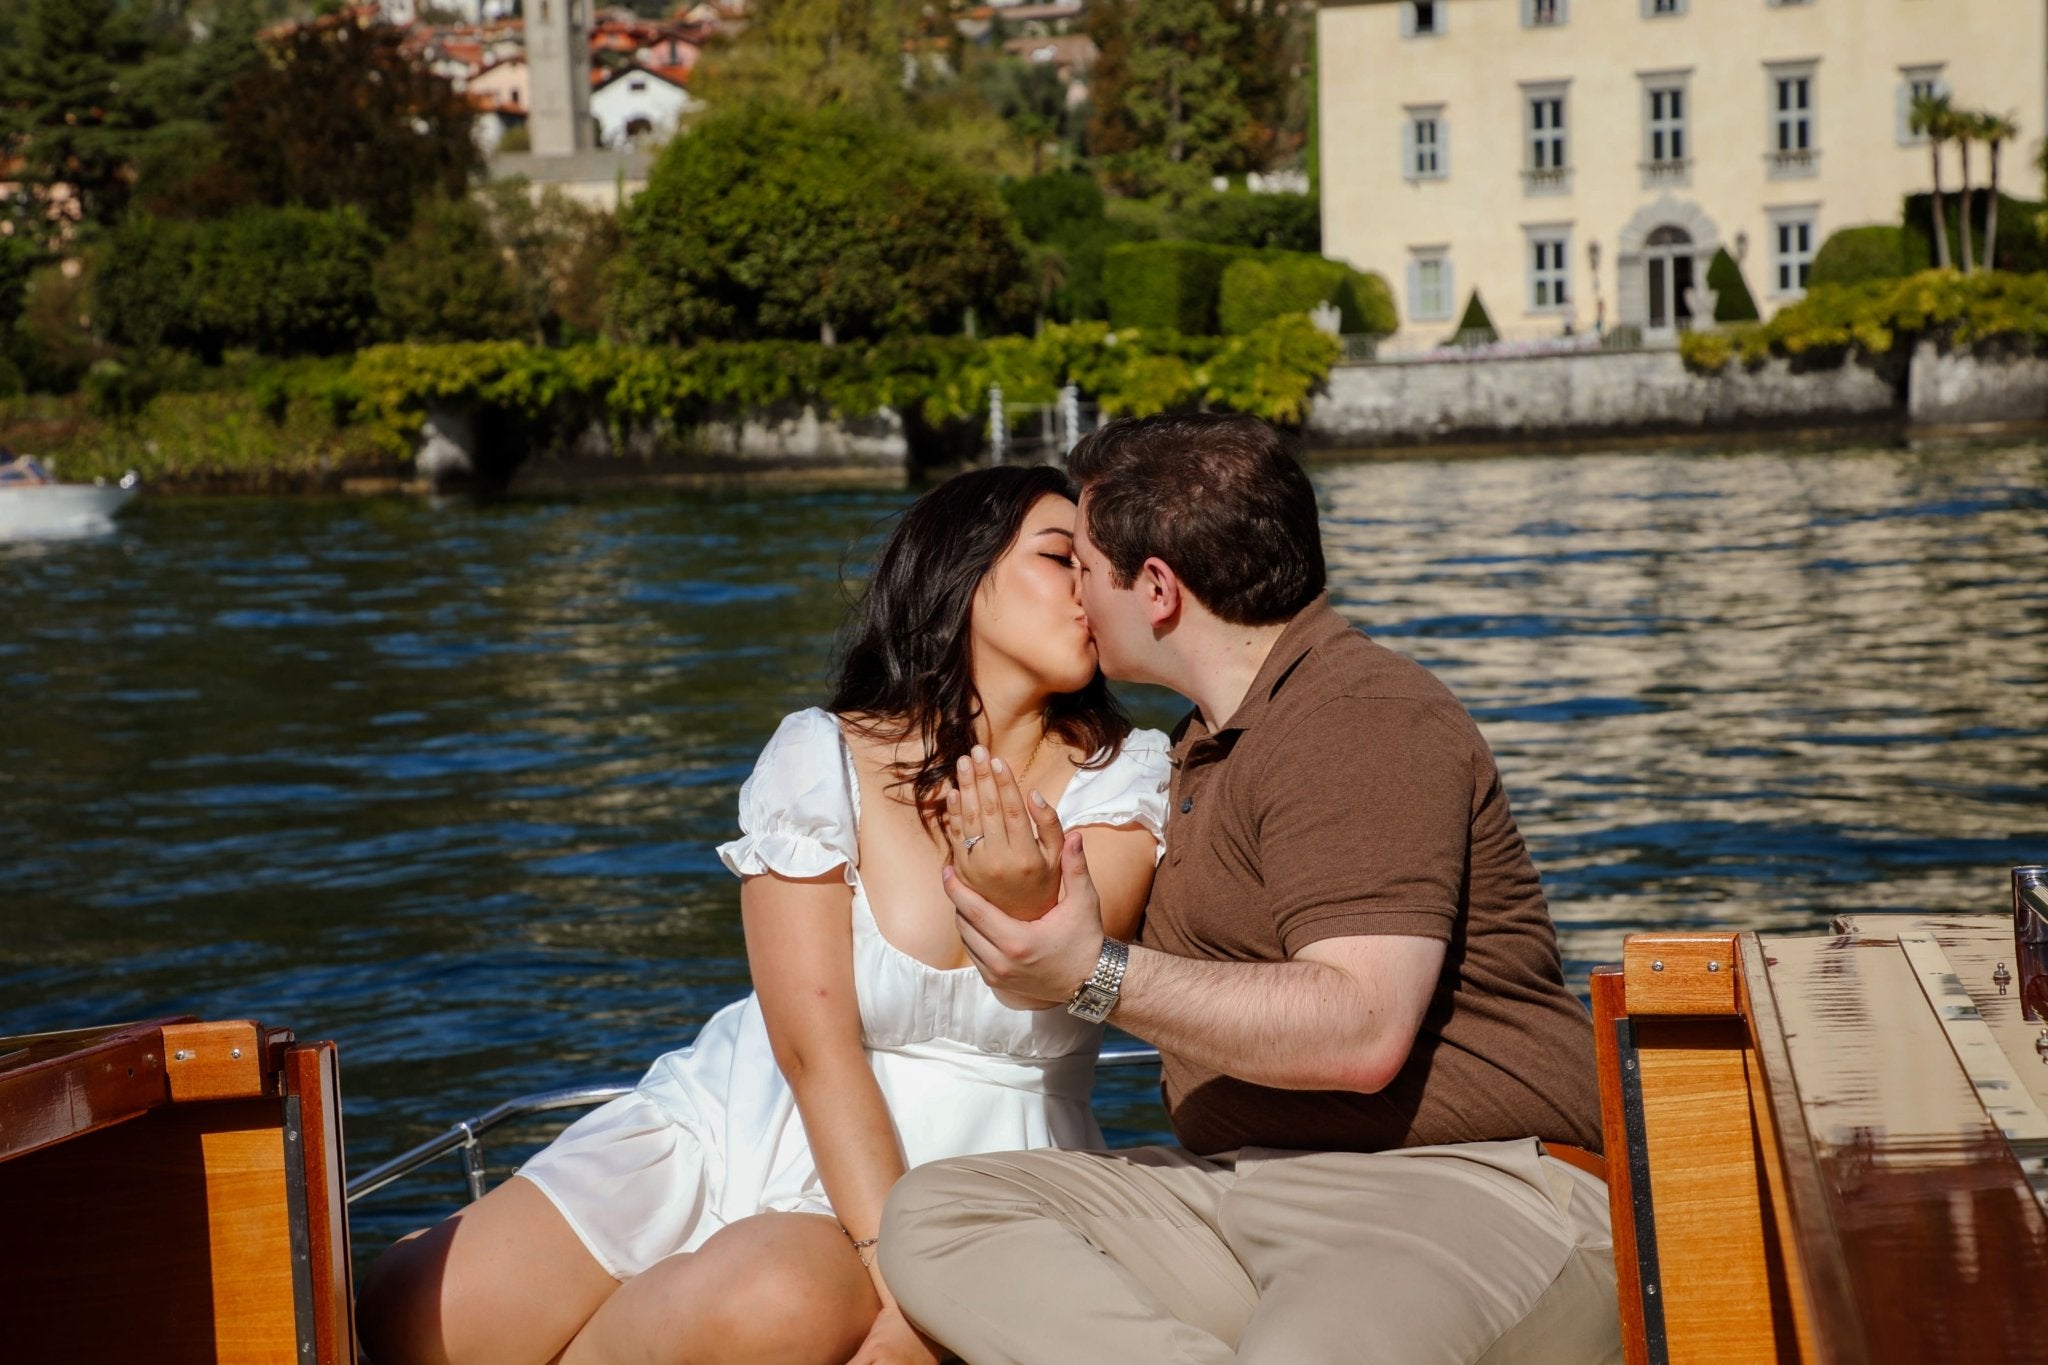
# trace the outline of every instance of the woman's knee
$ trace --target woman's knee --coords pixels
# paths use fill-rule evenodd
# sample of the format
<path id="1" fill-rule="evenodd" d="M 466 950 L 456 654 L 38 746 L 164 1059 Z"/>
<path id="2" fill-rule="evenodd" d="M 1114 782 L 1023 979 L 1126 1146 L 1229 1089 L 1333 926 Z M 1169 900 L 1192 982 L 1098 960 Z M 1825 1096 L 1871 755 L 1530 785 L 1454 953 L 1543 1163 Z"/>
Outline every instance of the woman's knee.
<path id="1" fill-rule="evenodd" d="M 701 1358 L 733 1360 L 796 1360 L 843 1361 L 856 1350 L 871 1326 L 879 1304 L 866 1271 L 838 1228 L 828 1220 L 805 1215 L 770 1215 L 753 1217 L 720 1232 L 696 1255 L 687 1287 L 678 1286 L 692 1302 L 674 1302 L 671 1320 L 683 1335 L 711 1349 Z"/>

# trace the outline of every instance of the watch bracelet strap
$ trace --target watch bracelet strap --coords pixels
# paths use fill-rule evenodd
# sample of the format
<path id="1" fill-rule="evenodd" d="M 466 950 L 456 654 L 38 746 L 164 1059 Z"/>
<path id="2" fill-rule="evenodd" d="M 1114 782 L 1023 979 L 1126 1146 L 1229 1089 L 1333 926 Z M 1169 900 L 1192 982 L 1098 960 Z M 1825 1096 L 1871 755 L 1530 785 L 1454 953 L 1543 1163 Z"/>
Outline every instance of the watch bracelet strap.
<path id="1" fill-rule="evenodd" d="M 1089 979 L 1076 989 L 1071 999 L 1078 1000 L 1082 993 L 1092 987 L 1105 992 L 1114 997 L 1119 994 L 1122 981 L 1128 968 L 1129 946 L 1121 941 L 1105 936 L 1094 973 Z"/>

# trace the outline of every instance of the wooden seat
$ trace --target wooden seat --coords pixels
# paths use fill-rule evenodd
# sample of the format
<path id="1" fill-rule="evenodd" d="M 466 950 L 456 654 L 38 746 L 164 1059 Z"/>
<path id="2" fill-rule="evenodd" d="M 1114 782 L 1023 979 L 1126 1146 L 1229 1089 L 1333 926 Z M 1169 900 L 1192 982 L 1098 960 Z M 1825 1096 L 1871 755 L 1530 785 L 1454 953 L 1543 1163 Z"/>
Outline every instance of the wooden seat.
<path id="1" fill-rule="evenodd" d="M 1595 972 L 1593 996 L 1623 1335 L 1631 1365 L 1671 1362 L 2019 1362 L 2048 1358 L 2043 1325 L 2033 1322 L 2031 1287 L 2048 1267 L 2048 1076 L 2014 994 L 2002 994 L 1996 967 L 2012 957 L 2011 920 L 2003 915 L 1941 919 L 1870 915 L 1822 936 L 1635 935 L 1625 945 L 1623 966 Z"/>
<path id="2" fill-rule="evenodd" d="M 0 1040 L 0 1281 L 7 1305 L 0 1313 L 0 1361 L 120 1362 L 349 1365 L 355 1361 L 336 1055 L 332 1043 L 296 1043 L 291 1032 L 245 1021 L 203 1022 L 184 1018 Z"/>

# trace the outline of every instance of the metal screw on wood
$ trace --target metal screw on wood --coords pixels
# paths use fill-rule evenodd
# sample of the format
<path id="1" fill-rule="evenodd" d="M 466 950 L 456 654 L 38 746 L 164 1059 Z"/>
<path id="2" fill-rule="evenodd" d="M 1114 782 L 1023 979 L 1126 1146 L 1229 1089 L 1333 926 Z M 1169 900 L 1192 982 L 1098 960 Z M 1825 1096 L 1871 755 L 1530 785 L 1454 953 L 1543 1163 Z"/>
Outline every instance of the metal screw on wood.
<path id="1" fill-rule="evenodd" d="M 242 1056 L 242 1050 L 239 1047 L 231 1049 L 231 1059 L 239 1060 Z"/>
<path id="2" fill-rule="evenodd" d="M 1710 960 L 1707 966 L 1708 973 L 1718 973 L 1721 969 L 1721 964 L 1715 960 Z"/>
<path id="3" fill-rule="evenodd" d="M 1652 972 L 1662 972 L 1665 968 L 1665 963 L 1661 960 L 1654 960 L 1651 965 Z"/>
<path id="4" fill-rule="evenodd" d="M 183 1061 L 190 1060 L 193 1055 L 190 1051 L 181 1049 L 175 1052 L 173 1060 L 178 1061 Z"/>

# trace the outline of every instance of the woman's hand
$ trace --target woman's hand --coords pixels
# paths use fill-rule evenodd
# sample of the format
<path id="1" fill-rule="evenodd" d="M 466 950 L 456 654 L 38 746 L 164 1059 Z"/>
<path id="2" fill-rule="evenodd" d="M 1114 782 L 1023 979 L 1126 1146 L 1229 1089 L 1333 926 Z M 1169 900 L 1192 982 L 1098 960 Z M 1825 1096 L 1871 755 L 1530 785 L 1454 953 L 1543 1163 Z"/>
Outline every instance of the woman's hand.
<path id="1" fill-rule="evenodd" d="M 955 781 L 945 796 L 945 821 L 950 847 L 950 861 L 960 879 L 986 899 L 1017 919 L 1031 920 L 1043 914 L 1058 900 L 1063 832 L 1056 811 L 1034 790 L 1027 799 L 1010 767 L 977 745 L 970 756 L 959 759 Z"/>
<path id="2" fill-rule="evenodd" d="M 885 1304 L 865 1340 L 847 1365 L 936 1365 L 940 1358 L 938 1346 L 914 1328 L 894 1302 Z"/>

